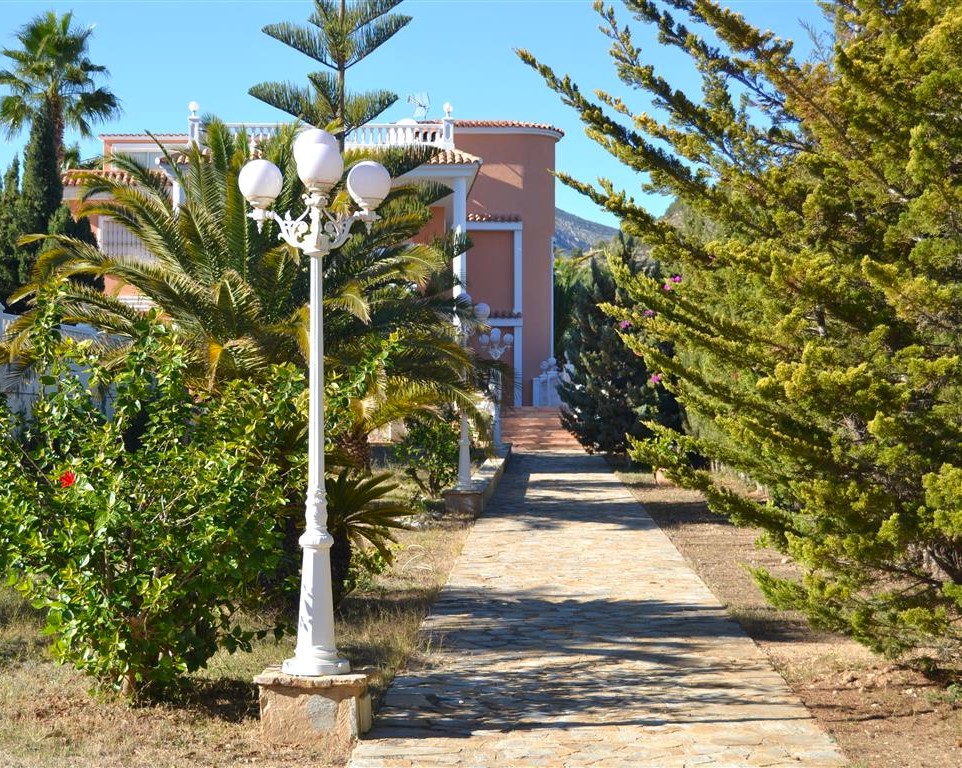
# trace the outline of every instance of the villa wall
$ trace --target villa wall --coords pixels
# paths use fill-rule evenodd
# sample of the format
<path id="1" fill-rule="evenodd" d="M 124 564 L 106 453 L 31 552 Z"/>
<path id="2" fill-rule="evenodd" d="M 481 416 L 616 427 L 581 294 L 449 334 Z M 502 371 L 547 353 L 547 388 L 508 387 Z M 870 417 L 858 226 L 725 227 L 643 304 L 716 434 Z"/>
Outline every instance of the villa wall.
<path id="1" fill-rule="evenodd" d="M 472 244 L 468 259 L 468 282 L 467 289 L 475 302 L 487 302 L 493 311 L 508 311 L 512 309 L 514 286 L 513 263 L 513 247 L 514 233 L 510 231 L 472 231 L 469 223 L 469 234 Z"/>
<path id="2" fill-rule="evenodd" d="M 524 379 L 522 393 L 524 405 L 531 405 L 531 378 L 540 373 L 540 364 L 552 354 L 552 311 L 553 275 L 552 271 L 555 199 L 553 171 L 555 167 L 555 146 L 561 135 L 556 131 L 527 127 L 476 128 L 457 126 L 454 138 L 459 149 L 483 158 L 483 165 L 469 194 L 468 213 L 495 216 L 508 214 L 518 216 L 522 225 L 523 299 L 522 362 Z M 505 298 L 503 289 L 511 282 L 511 264 L 497 276 L 487 271 L 492 258 L 485 244 L 476 252 L 473 248 L 468 257 L 468 289 L 475 301 L 488 302 L 494 312 L 512 310 L 510 294 Z M 468 224 L 472 240 L 478 242 L 481 235 L 496 234 L 509 238 L 511 233 L 473 232 Z M 505 248 L 509 259 L 513 252 L 509 242 Z"/>
<path id="3" fill-rule="evenodd" d="M 516 336 L 515 348 L 501 359 L 513 368 L 521 368 L 522 405 L 532 404 L 531 379 L 539 374 L 541 364 L 552 355 L 553 296 L 552 251 L 555 203 L 554 188 L 555 146 L 563 133 L 546 125 L 508 121 L 455 121 L 445 118 L 448 144 L 441 156 L 411 174 L 413 179 L 424 178 L 444 184 L 460 191 L 432 208 L 432 218 L 414 240 L 427 243 L 443 234 L 454 218 L 463 223 L 467 214 L 467 232 L 474 245 L 466 256 L 466 288 L 476 302 L 487 302 L 492 309 L 492 325 Z M 118 150 L 151 164 L 158 151 L 152 139 L 146 135 L 103 134 L 105 169 L 110 169 L 110 156 Z M 125 242 L 115 226 L 92 219 L 92 224 L 115 249 L 134 253 L 138 245 Z M 136 306 L 136 291 L 108 278 L 106 289 Z M 167 146 L 184 146 L 189 134 L 157 134 L 157 138 Z M 520 251 L 522 273 L 520 298 L 515 288 L 516 253 Z M 77 190 L 65 190 L 68 201 L 75 204 Z M 467 189 L 466 207 L 458 202 Z M 192 115 L 190 125 L 196 130 L 196 118 Z"/>

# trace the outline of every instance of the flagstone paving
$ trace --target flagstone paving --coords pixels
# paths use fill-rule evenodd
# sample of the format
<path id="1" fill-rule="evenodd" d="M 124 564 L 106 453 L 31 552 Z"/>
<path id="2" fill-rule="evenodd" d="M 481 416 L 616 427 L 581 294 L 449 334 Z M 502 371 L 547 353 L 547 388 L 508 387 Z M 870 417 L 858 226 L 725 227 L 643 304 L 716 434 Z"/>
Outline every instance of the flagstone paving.
<path id="1" fill-rule="evenodd" d="M 371 732 L 356 746 L 351 768 L 420 768 L 425 766 L 654 768 L 841 767 L 847 762 L 750 639 L 743 633 L 666 537 L 600 459 L 575 450 L 516 454 L 489 508 L 474 527 L 446 586 L 424 625 L 431 647 L 425 665 L 394 680 Z"/>

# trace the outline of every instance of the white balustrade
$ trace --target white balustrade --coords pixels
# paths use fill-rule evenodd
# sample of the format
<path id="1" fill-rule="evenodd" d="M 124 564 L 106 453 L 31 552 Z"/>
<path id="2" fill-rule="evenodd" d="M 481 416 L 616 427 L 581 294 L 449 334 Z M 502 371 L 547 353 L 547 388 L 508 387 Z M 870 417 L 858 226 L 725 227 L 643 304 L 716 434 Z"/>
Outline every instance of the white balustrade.
<path id="1" fill-rule="evenodd" d="M 532 405 L 536 407 L 555 407 L 560 406 L 561 402 L 558 392 L 558 387 L 560 379 L 555 358 L 551 357 L 540 365 L 541 375 L 532 379 Z"/>
<path id="2" fill-rule="evenodd" d="M 453 147 L 453 138 L 444 123 L 397 123 L 395 124 L 369 124 L 356 128 L 347 135 L 346 145 L 350 147 L 409 146 L 424 145 L 445 148 Z"/>
<path id="3" fill-rule="evenodd" d="M 98 247 L 105 254 L 111 256 L 133 256 L 148 259 L 154 258 L 143 242 L 137 237 L 116 222 L 106 217 L 101 217 L 98 230 Z"/>
<path id="4" fill-rule="evenodd" d="M 446 119 L 438 123 L 373 123 L 357 127 L 348 133 L 345 144 L 349 148 L 371 148 L 395 146 L 408 146 L 425 145 L 445 149 L 454 148 L 454 129 L 453 120 Z M 245 130 L 250 139 L 256 143 L 276 136 L 286 123 L 231 123 L 226 126 L 233 136 Z"/>
<path id="5" fill-rule="evenodd" d="M 231 135 L 236 135 L 245 131 L 249 139 L 256 141 L 262 141 L 276 136 L 286 124 L 284 123 L 232 123 L 225 125 Z"/>
<path id="6" fill-rule="evenodd" d="M 8 408 L 15 413 L 28 413 L 39 394 L 39 383 L 35 375 L 16 373 L 8 366 L 0 366 L 0 397 L 6 398 Z M 89 326 L 79 325 L 75 326 L 61 325 L 59 329 L 62 335 L 78 341 L 96 338 L 97 330 Z M 0 312 L 0 338 L 5 337 L 11 325 L 17 320 L 18 316 Z M 81 372 L 81 378 L 86 383 L 87 375 Z"/>

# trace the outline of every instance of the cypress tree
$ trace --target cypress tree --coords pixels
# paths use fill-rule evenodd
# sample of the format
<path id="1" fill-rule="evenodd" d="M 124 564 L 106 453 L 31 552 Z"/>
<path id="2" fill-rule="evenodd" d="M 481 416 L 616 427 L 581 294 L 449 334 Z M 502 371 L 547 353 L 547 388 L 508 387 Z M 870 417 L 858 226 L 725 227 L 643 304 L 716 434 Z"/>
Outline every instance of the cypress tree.
<path id="1" fill-rule="evenodd" d="M 314 126 L 323 127 L 333 123 L 343 151 L 345 133 L 374 119 L 397 100 L 397 95 L 384 89 L 363 93 L 348 93 L 345 84 L 347 71 L 383 44 L 410 22 L 411 17 L 389 12 L 403 0 L 357 0 L 349 4 L 344 0 L 315 0 L 308 26 L 285 22 L 266 26 L 263 30 L 266 34 L 303 53 L 329 70 L 310 73 L 308 77 L 310 85 L 305 87 L 291 82 L 266 82 L 253 86 L 249 91 L 250 95 Z"/>
<path id="2" fill-rule="evenodd" d="M 23 235 L 47 233 L 49 220 L 61 205 L 63 190 L 57 157 L 57 141 L 50 106 L 42 105 L 31 125 L 29 142 L 26 149 L 20 192 L 13 207 L 13 215 L 8 229 L 11 250 L 4 261 L 14 285 L 12 289 L 5 292 L 4 296 L 9 296 L 12 290 L 26 283 L 40 247 L 37 243 L 16 246 L 17 239 Z M 18 313 L 26 309 L 22 302 L 18 302 L 7 310 Z"/>
<path id="3" fill-rule="evenodd" d="M 21 192 L 19 203 L 21 221 L 25 229 L 25 233 L 37 233 L 46 231 L 46 224 L 60 205 L 63 197 L 63 189 L 57 155 L 57 142 L 50 107 L 42 106 L 32 124 L 28 143 L 26 147 Z"/>
<path id="4" fill-rule="evenodd" d="M 957 663 L 962 659 L 962 288 L 962 123 L 962 12 L 955 0 L 853 1 L 824 3 L 836 36 L 830 56 L 813 62 L 797 62 L 791 44 L 706 0 L 625 0 L 638 19 L 657 28 L 661 42 L 688 55 L 703 79 L 699 95 L 687 95 L 660 75 L 611 8 L 597 6 L 622 81 L 653 98 L 662 120 L 643 104 L 635 116 L 628 100 L 602 93 L 596 102 L 525 52 L 521 54 L 580 115 L 591 136 L 622 162 L 645 175 L 646 189 L 672 195 L 713 225 L 707 238 L 652 215 L 609 184 L 591 185 L 566 176 L 564 180 L 622 218 L 623 226 L 684 277 L 677 290 L 665 291 L 659 281 L 619 267 L 613 271 L 635 306 L 617 315 L 639 329 L 630 345 L 657 367 L 688 412 L 697 414 L 705 427 L 698 435 L 682 436 L 649 422 L 655 438 L 634 443 L 633 456 L 666 467 L 673 479 L 706 494 L 713 509 L 765 530 L 767 539 L 802 565 L 801 581 L 785 581 L 758 570 L 755 578 L 776 605 L 801 609 L 819 626 L 843 631 L 886 654 L 922 653 Z M 748 498 L 686 460 L 692 450 L 716 459 L 769 488 L 768 500 Z M 710 45 L 688 23 L 710 27 L 715 37 Z"/>
<path id="5" fill-rule="evenodd" d="M 16 243 L 20 228 L 17 215 L 20 183 L 19 178 L 19 159 L 16 155 L 4 175 L 0 195 L 0 303 L 7 304 L 7 298 L 20 285 L 19 276 L 19 253 Z"/>
<path id="6" fill-rule="evenodd" d="M 629 438 L 650 437 L 651 432 L 644 422 L 654 421 L 674 429 L 680 428 L 679 410 L 674 399 L 661 384 L 659 374 L 650 371 L 643 358 L 635 354 L 625 343 L 624 338 L 631 330 L 631 321 L 614 319 L 604 308 L 622 307 L 629 300 L 625 291 L 617 287 L 606 262 L 594 259 L 590 262 L 588 279 L 576 285 L 571 324 L 564 343 L 568 377 L 559 385 L 559 395 L 562 401 L 561 422 L 589 452 L 624 454 L 629 447 Z M 657 265 L 634 254 L 634 242 L 619 235 L 608 249 L 608 259 L 633 274 L 658 275 Z"/>

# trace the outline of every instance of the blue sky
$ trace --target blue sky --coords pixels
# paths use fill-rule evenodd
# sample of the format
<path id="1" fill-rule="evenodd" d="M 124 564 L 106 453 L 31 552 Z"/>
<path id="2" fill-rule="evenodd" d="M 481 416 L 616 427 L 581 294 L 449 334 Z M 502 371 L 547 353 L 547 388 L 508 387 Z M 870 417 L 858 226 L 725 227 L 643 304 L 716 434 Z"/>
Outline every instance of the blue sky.
<path id="1" fill-rule="evenodd" d="M 399 101 L 381 119 L 394 120 L 413 115 L 406 96 L 427 91 L 432 102 L 429 117 L 441 117 L 444 101 L 453 104 L 456 118 L 520 120 L 551 123 L 566 132 L 557 152 L 557 168 L 589 181 L 602 174 L 634 195 L 639 180 L 583 135 L 581 124 L 534 72 L 519 61 L 513 51 L 522 46 L 560 74 L 569 73 L 586 93 L 599 87 L 624 96 L 635 111 L 643 111 L 647 104 L 617 81 L 590 0 L 405 0 L 398 9 L 414 18 L 408 26 L 349 73 L 349 89 L 387 88 L 400 95 Z M 95 128 L 96 132 L 186 131 L 187 103 L 196 99 L 203 113 L 213 113 L 232 123 L 282 121 L 287 116 L 247 95 L 250 85 L 271 79 L 305 82 L 314 62 L 260 32 L 265 24 L 282 21 L 305 22 L 314 4 L 308 0 L 85 0 L 43 3 L 36 0 L 1 0 L 0 46 L 11 47 L 17 29 L 43 10 L 73 11 L 76 23 L 95 26 L 89 57 L 110 70 L 109 86 L 120 98 L 125 112 L 120 118 Z M 727 4 L 754 23 L 808 47 L 801 21 L 815 24 L 821 19 L 814 0 L 732 0 Z M 679 58 L 658 46 L 646 28 L 635 23 L 635 38 L 653 63 L 678 86 L 688 90 L 696 83 Z M 558 184 L 557 205 L 580 216 L 613 225 L 617 222 L 577 193 Z M 5 168 L 27 140 L 25 134 L 0 147 L 0 168 Z M 635 195 L 653 211 L 662 212 L 668 201 Z M 85 156 L 99 153 L 97 140 L 82 144 Z M 631 18 L 620 8 L 623 22 Z"/>

